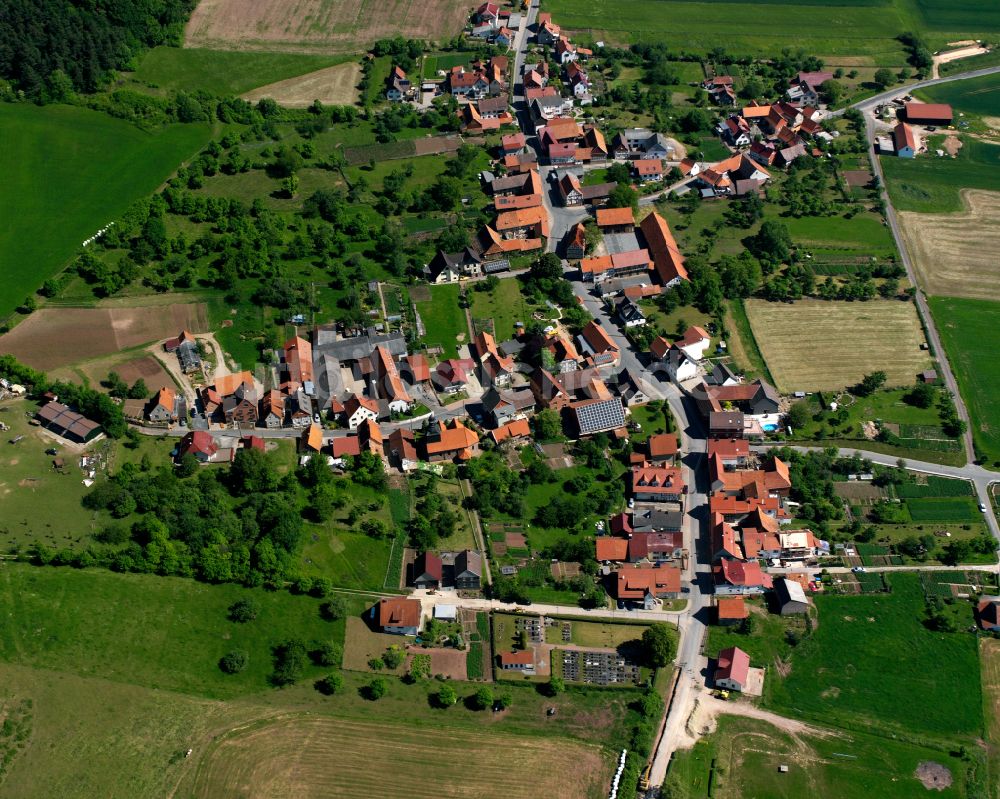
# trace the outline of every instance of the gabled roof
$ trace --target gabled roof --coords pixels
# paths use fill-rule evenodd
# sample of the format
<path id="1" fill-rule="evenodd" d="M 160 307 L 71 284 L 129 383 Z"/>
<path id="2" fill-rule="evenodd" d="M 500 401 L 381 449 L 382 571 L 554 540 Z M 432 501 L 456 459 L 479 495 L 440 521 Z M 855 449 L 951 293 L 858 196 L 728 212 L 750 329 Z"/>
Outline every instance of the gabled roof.
<path id="1" fill-rule="evenodd" d="M 634 214 L 632 208 L 628 207 L 626 208 L 599 208 L 596 212 L 596 220 L 599 227 L 635 225 Z"/>
<path id="2" fill-rule="evenodd" d="M 596 559 L 599 561 L 610 561 L 621 562 L 626 560 L 628 556 L 628 539 L 615 537 L 601 536 L 596 539 Z"/>
<path id="3" fill-rule="evenodd" d="M 899 122 L 893 130 L 893 135 L 894 147 L 897 152 L 906 147 L 916 151 L 916 144 L 912 128 L 904 122 Z"/>
<path id="4" fill-rule="evenodd" d="M 747 618 L 749 614 L 742 596 L 736 596 L 734 597 L 720 597 L 717 601 L 717 611 L 719 620 L 741 620 Z"/>
<path id="5" fill-rule="evenodd" d="M 216 377 L 213 386 L 214 390 L 222 397 L 234 394 L 238 388 L 244 384 L 254 385 L 253 376 L 250 371 L 243 371 L 238 373 L 225 375 L 220 377 Z"/>
<path id="6" fill-rule="evenodd" d="M 665 433 L 653 435 L 648 439 L 647 446 L 650 457 L 654 458 L 669 457 L 676 455 L 678 451 L 678 442 L 676 434 L 672 433 Z"/>
<path id="7" fill-rule="evenodd" d="M 176 402 L 176 392 L 172 389 L 168 387 L 162 387 L 153 398 L 153 407 L 161 407 L 171 413 L 174 413 Z"/>
<path id="8" fill-rule="evenodd" d="M 718 655 L 718 664 L 715 674 L 715 681 L 723 679 L 730 680 L 742 686 L 746 683 L 749 674 L 750 662 L 749 655 L 737 647 L 730 647 L 720 651 Z"/>
<path id="9" fill-rule="evenodd" d="M 491 436 L 497 444 L 512 438 L 526 438 L 530 436 L 531 432 L 530 426 L 527 420 L 523 418 L 511 421 L 490 432 Z"/>
<path id="10" fill-rule="evenodd" d="M 613 341 L 601 325 L 596 320 L 592 320 L 582 330 L 581 335 L 595 353 L 611 352 L 618 353 L 620 350 L 619 346 Z"/>
<path id="11" fill-rule="evenodd" d="M 643 599 L 647 593 L 655 596 L 659 594 L 670 593 L 679 593 L 681 589 L 681 573 L 679 568 L 669 566 L 656 568 L 623 568 L 616 573 L 617 599 Z"/>
<path id="12" fill-rule="evenodd" d="M 335 458 L 341 458 L 345 456 L 356 456 L 360 455 L 360 440 L 358 436 L 354 435 L 350 436 L 340 436 L 333 438 L 331 442 L 332 454 Z"/>
<path id="13" fill-rule="evenodd" d="M 423 552 L 418 555 L 413 564 L 413 577 L 415 582 L 418 578 L 426 576 L 439 582 L 441 581 L 443 569 L 441 558 L 432 552 Z"/>
<path id="14" fill-rule="evenodd" d="M 427 442 L 426 447 L 428 454 L 441 454 L 451 452 L 459 452 L 475 446 L 479 441 L 479 436 L 456 419 L 451 426 L 442 426 L 440 440 Z"/>
<path id="15" fill-rule="evenodd" d="M 751 587 L 761 586 L 765 588 L 772 588 L 772 579 L 770 575 L 763 573 L 759 563 L 724 560 L 719 564 L 717 575 L 721 575 L 721 580 L 734 586 Z"/>
<path id="16" fill-rule="evenodd" d="M 303 433 L 302 440 L 305 447 L 318 453 L 322 448 L 323 439 L 322 432 L 322 428 L 317 424 L 313 423 Z"/>
<path id="17" fill-rule="evenodd" d="M 378 610 L 379 627 L 418 628 L 421 620 L 422 610 L 420 601 L 415 599 L 397 598 L 384 598 L 379 601 Z"/>
<path id="18" fill-rule="evenodd" d="M 687 280 L 689 276 L 684 264 L 684 258 L 681 254 L 671 231 L 665 219 L 658 213 L 654 211 L 643 219 L 639 226 L 653 257 L 654 266 L 662 283 L 665 285 L 676 279 Z"/>

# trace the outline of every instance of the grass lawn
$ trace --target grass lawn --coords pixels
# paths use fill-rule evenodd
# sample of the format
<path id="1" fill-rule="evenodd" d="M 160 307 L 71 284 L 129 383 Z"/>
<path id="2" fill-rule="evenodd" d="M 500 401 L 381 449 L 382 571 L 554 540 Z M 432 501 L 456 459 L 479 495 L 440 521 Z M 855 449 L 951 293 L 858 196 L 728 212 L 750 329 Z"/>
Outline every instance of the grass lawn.
<path id="1" fill-rule="evenodd" d="M 668 416 L 672 416 L 668 405 L 664 405 L 663 409 L 655 409 L 647 405 L 630 408 L 630 420 L 639 424 L 642 428 L 641 432 L 630 433 L 630 440 L 634 443 L 640 443 L 646 440 L 652 435 L 668 432 Z M 671 427 L 673 426 L 671 417 Z"/>
<path id="2" fill-rule="evenodd" d="M 1000 368 L 996 363 L 994 342 L 1000 319 L 1000 303 L 981 300 L 931 297 L 929 303 L 962 394 L 972 418 L 972 431 L 978 455 L 994 466 L 1000 464 Z"/>
<path id="3" fill-rule="evenodd" d="M 909 456 L 916 459 L 925 459 L 942 453 L 962 458 L 961 440 L 947 436 L 941 428 L 938 409 L 934 406 L 924 409 L 906 403 L 903 399 L 910 389 L 893 389 L 878 392 L 868 397 L 849 400 L 847 405 L 842 405 L 845 398 L 840 394 L 837 413 L 820 407 L 818 394 L 800 401 L 806 403 L 813 415 L 807 424 L 793 431 L 796 440 L 812 440 L 819 441 L 831 438 L 857 441 L 858 448 L 867 448 L 872 442 L 864 437 L 862 424 L 873 421 L 892 425 L 892 441 L 900 451 L 910 451 Z M 828 402 L 838 398 L 831 394 L 823 396 Z M 841 406 L 847 418 L 841 422 Z"/>
<path id="4" fill-rule="evenodd" d="M 9 612 L 0 618 L 0 661 L 213 698 L 233 697 L 266 690 L 272 669 L 271 646 L 293 636 L 308 642 L 343 639 L 343 622 L 324 622 L 319 613 L 320 600 L 281 591 L 271 592 L 232 585 L 207 585 L 189 579 L 113 573 L 97 569 L 79 570 L 8 563 L 0 571 L 0 599 Z M 228 607 L 237 599 L 253 597 L 262 608 L 256 621 L 238 625 L 227 619 Z M 225 675 L 218 667 L 218 659 L 233 649 L 244 649 L 249 655 L 249 666 L 239 675 Z"/>
<path id="5" fill-rule="evenodd" d="M 39 107 L 27 104 L 1 104 L 0 109 L 0 139 L 3 143 L 0 165 L 4 178 L 0 187 L 0 218 L 10 223 L 0 226 L 0 263 L 4 264 L 4 288 L 0 296 L 0 319 L 8 314 L 46 279 L 60 271 L 85 240 L 109 222 L 119 217 L 132 202 L 151 193 L 186 159 L 199 150 L 210 139 L 211 127 L 206 123 L 171 125 L 150 133 L 94 110 L 58 105 Z"/>
<path id="6" fill-rule="evenodd" d="M 980 643 L 980 650 L 987 738 L 990 744 L 989 755 L 990 776 L 994 786 L 1000 776 L 1000 640 L 983 638 Z"/>
<path id="7" fill-rule="evenodd" d="M 0 434 L 0 552 L 23 551 L 39 542 L 53 549 L 82 549 L 90 543 L 91 536 L 111 520 L 107 513 L 88 511 L 82 507 L 81 500 L 89 490 L 83 484 L 84 475 L 78 464 L 78 454 L 30 424 L 26 414 L 35 412 L 36 404 L 20 400 L 0 403 L 0 420 L 11 429 Z M 176 439 L 143 436 L 137 450 L 128 450 L 119 442 L 103 439 L 86 448 L 89 453 L 104 453 L 115 470 L 124 462 L 138 462 L 148 453 L 154 464 L 166 462 Z M 63 474 L 53 468 L 53 457 L 44 452 L 53 446 L 65 463 Z M 17 444 L 9 444 L 10 439 L 24 435 Z"/>
<path id="8" fill-rule="evenodd" d="M 919 764 L 928 761 L 943 765 L 950 771 L 954 782 L 950 787 L 933 795 L 957 799 L 964 796 L 968 764 L 947 752 L 856 733 L 793 737 L 762 721 L 723 715 L 715 733 L 700 740 L 692 749 L 679 751 L 670 765 L 670 778 L 687 787 L 690 799 L 753 797 L 836 796 L 845 799 L 864 799 L 871 796 L 905 799 L 928 793 L 914 775 Z M 780 765 L 788 765 L 787 774 L 779 771 Z"/>
<path id="9" fill-rule="evenodd" d="M 497 342 L 508 340 L 514 335 L 516 321 L 527 325 L 532 319 L 532 312 L 540 308 L 527 302 L 522 294 L 520 280 L 509 277 L 500 280 L 498 287 L 492 292 L 478 291 L 473 286 L 467 295 L 472 298 L 471 313 L 474 321 L 492 319 Z M 542 310 L 552 317 L 556 314 L 545 306 Z"/>
<path id="10" fill-rule="evenodd" d="M 891 593 L 841 597 L 818 595 L 815 600 L 819 618 L 818 628 L 792 652 L 790 674 L 782 680 L 772 671 L 765 688 L 768 704 L 779 710 L 854 726 L 862 717 L 872 726 L 947 737 L 980 735 L 983 727 L 979 666 L 975 639 L 963 633 L 938 633 L 923 627 L 924 597 L 917 574 L 899 573 L 890 577 Z M 897 670 L 886 665 L 895 663 L 905 670 L 906 679 L 899 679 Z M 942 669 L 947 669 L 948 679 L 941 679 Z"/>
<path id="11" fill-rule="evenodd" d="M 192 92 L 200 89 L 217 96 L 235 96 L 255 88 L 356 59 L 354 55 L 312 55 L 293 53 L 222 51 L 196 48 L 183 48 L 162 46 L 152 49 L 142 57 L 135 72 L 130 75 L 134 80 L 155 88 Z"/>
<path id="12" fill-rule="evenodd" d="M 645 631 L 647 625 L 631 624 L 616 624 L 573 620 L 569 622 L 571 626 L 571 643 L 586 647 L 615 648 L 628 642 L 638 641 Z M 561 634 L 557 628 L 549 628 L 549 632 L 555 630 L 559 638 L 549 641 L 553 643 L 561 643 Z M 673 626 L 667 628 L 673 630 Z"/>
<path id="13" fill-rule="evenodd" d="M 897 210 L 933 213 L 958 212 L 964 210 L 959 191 L 965 188 L 996 190 L 1000 183 L 1000 145 L 984 142 L 968 136 L 962 136 L 963 145 L 956 158 L 941 158 L 931 155 L 910 159 L 887 157 L 881 160 L 890 197 Z"/>
<path id="14" fill-rule="evenodd" d="M 792 649 L 786 638 L 786 631 L 793 630 L 801 634 L 805 631 L 805 619 L 799 616 L 781 616 L 769 612 L 765 602 L 758 600 L 747 601 L 753 624 L 752 631 L 749 635 L 738 632 L 738 626 L 720 626 L 713 623 L 708 629 L 708 635 L 705 647 L 705 654 L 710 658 L 717 657 L 719 651 L 730 646 L 736 646 L 747 652 L 754 667 L 765 667 L 770 670 L 778 659 L 786 660 Z"/>
<path id="15" fill-rule="evenodd" d="M 437 70 L 447 71 L 454 66 L 470 64 L 474 54 L 470 52 L 462 51 L 460 52 L 453 52 L 429 54 L 424 55 L 422 75 L 425 80 L 438 79 Z"/>
<path id="16" fill-rule="evenodd" d="M 699 160 L 704 160 L 712 162 L 723 160 L 729 157 L 732 153 L 721 142 L 717 137 L 706 137 L 701 139 L 694 152 Z"/>
<path id="17" fill-rule="evenodd" d="M 880 217 L 872 213 L 861 213 L 849 219 L 842 216 L 808 217 L 783 217 L 780 221 L 786 225 L 793 240 L 797 246 L 814 247 L 826 247 L 844 250 L 864 250 L 866 255 L 877 255 L 882 258 L 895 254 L 896 250 L 893 238 L 888 228 L 882 224 Z"/>
<path id="18" fill-rule="evenodd" d="M 416 309 L 423 323 L 426 333 L 423 340 L 430 347 L 441 347 L 444 358 L 457 358 L 459 345 L 468 343 L 468 330 L 464 310 L 459 307 L 460 286 L 453 284 L 428 287 L 431 297 L 428 301 L 415 301 Z"/>

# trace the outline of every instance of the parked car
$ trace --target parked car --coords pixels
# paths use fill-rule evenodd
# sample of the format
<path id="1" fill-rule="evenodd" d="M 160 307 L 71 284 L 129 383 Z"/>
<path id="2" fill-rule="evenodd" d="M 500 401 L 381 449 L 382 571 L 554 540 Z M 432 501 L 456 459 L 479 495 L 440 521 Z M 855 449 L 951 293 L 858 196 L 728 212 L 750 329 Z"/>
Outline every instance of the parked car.
<path id="1" fill-rule="evenodd" d="M 985 503 L 980 503 L 979 505 L 979 509 L 982 513 L 986 513 L 987 512 L 987 508 Z"/>
<path id="2" fill-rule="evenodd" d="M 850 570 L 854 573 L 865 573 L 866 569 L 865 568 L 860 566 L 856 566 Z"/>

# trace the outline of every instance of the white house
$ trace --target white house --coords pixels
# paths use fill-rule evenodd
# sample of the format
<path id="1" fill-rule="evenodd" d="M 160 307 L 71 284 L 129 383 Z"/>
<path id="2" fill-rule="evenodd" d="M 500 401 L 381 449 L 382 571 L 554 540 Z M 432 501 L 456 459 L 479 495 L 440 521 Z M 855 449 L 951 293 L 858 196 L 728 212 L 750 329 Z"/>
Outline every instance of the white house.
<path id="1" fill-rule="evenodd" d="M 686 331 L 681 339 L 675 342 L 675 347 L 679 348 L 690 358 L 695 361 L 703 360 L 705 351 L 710 345 L 711 341 L 710 337 L 706 331 L 700 327 L 696 326 L 692 326 Z"/>
<path id="2" fill-rule="evenodd" d="M 377 402 L 369 398 L 353 395 L 345 404 L 345 414 L 347 418 L 349 429 L 356 429 L 368 420 L 377 422 L 378 418 L 378 406 Z"/>
<path id="3" fill-rule="evenodd" d="M 668 374 L 675 383 L 681 383 L 699 375 L 699 369 L 696 361 L 689 356 L 682 348 L 675 346 L 668 351 L 666 361 Z"/>

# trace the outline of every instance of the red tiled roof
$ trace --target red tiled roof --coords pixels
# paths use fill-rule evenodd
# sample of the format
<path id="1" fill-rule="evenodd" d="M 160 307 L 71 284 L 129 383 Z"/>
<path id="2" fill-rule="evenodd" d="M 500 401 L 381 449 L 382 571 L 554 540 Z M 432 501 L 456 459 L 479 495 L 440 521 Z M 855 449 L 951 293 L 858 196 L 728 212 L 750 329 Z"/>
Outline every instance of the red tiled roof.
<path id="1" fill-rule="evenodd" d="M 531 666 L 534 664 L 534 656 L 532 650 L 522 650 L 520 651 L 502 652 L 500 655 L 500 661 L 501 665 L 514 666 L 512 665 Z"/>
<path id="2" fill-rule="evenodd" d="M 378 608 L 379 626 L 384 627 L 419 627 L 421 618 L 421 604 L 418 600 L 401 598 L 385 598 L 380 600 Z"/>
<path id="3" fill-rule="evenodd" d="M 673 235 L 665 219 L 658 213 L 654 211 L 642 220 L 640 228 L 652 254 L 655 268 L 663 284 L 667 284 L 678 277 L 683 280 L 688 280 L 688 274 L 684 264 L 684 258 L 680 253 Z"/>
<path id="4" fill-rule="evenodd" d="M 651 435 L 647 443 L 650 457 L 654 458 L 669 457 L 677 454 L 678 450 L 678 442 L 676 434 L 670 433 Z"/>
<path id="5" fill-rule="evenodd" d="M 634 225 L 635 223 L 633 212 L 631 208 L 598 208 L 596 214 L 596 220 L 599 227 Z"/>
<path id="6" fill-rule="evenodd" d="M 715 673 L 715 680 L 725 679 L 730 680 L 742 686 L 747 682 L 750 665 L 750 660 L 748 654 L 737 647 L 730 647 L 720 651 L 718 655 L 718 666 Z"/>
<path id="7" fill-rule="evenodd" d="M 720 597 L 717 602 L 718 619 L 722 620 L 741 620 L 747 618 L 749 614 L 742 596 L 736 597 Z"/>
<path id="8" fill-rule="evenodd" d="M 599 561 L 611 561 L 620 562 L 626 560 L 628 556 L 628 539 L 613 537 L 603 536 L 596 539 L 596 559 Z"/>

